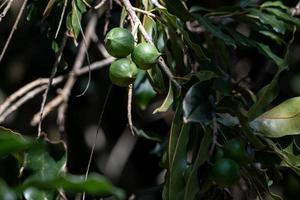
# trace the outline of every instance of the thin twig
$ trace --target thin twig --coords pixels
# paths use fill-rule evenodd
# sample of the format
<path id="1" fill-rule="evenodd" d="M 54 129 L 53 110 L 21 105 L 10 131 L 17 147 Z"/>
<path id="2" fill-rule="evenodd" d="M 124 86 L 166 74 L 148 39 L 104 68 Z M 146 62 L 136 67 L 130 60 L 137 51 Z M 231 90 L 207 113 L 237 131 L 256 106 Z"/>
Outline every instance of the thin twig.
<path id="1" fill-rule="evenodd" d="M 21 98 L 17 101 L 4 112 L 0 115 L 0 123 L 2 123 L 9 115 L 15 111 L 22 105 L 26 102 L 34 97 L 35 97 L 36 94 L 41 92 L 45 90 L 46 88 L 46 86 L 44 85 L 41 86 L 36 88 L 32 90 L 27 93 Z"/>
<path id="2" fill-rule="evenodd" d="M 102 107 L 101 110 L 98 121 L 97 128 L 95 136 L 94 141 L 90 154 L 86 171 L 85 175 L 85 179 L 86 181 L 89 173 L 89 172 L 91 164 L 95 149 L 96 145 L 96 142 L 98 138 L 99 132 L 99 131 L 101 127 L 102 120 L 105 109 L 108 102 L 109 97 L 111 92 L 112 87 L 112 83 L 109 87 L 105 97 L 105 99 Z M 85 193 L 83 193 L 82 199 L 84 200 L 85 198 Z"/>
<path id="3" fill-rule="evenodd" d="M 22 87 L 12 94 L 1 104 L 0 105 L 0 117 L 2 116 L 4 112 L 8 112 L 5 110 L 10 109 L 10 108 L 20 98 L 21 98 L 36 87 L 40 87 L 47 84 L 49 82 L 49 78 L 38 78 L 38 79 L 31 82 Z M 109 65 L 110 63 L 114 61 L 114 57 L 107 57 L 109 58 L 92 63 L 90 67 L 91 70 L 92 71 L 100 69 L 105 66 Z M 80 76 L 85 74 L 89 72 L 89 67 L 87 66 L 86 66 L 82 68 L 75 72 L 76 76 Z M 54 86 L 62 82 L 68 75 L 63 75 L 65 76 L 59 76 L 53 79 L 52 86 Z M 44 90 L 37 90 L 33 93 L 33 97 L 34 97 Z M 2 122 L 6 119 L 3 119 L 3 121 L 0 121 L 0 123 Z M 22 103 L 20 106 L 23 105 Z"/>
<path id="4" fill-rule="evenodd" d="M 147 32 L 143 26 L 140 20 L 136 14 L 129 0 L 121 0 L 134 23 L 138 25 L 139 30 L 147 42 L 153 44 L 152 38 L 151 37 Z M 160 56 L 158 60 L 158 62 L 162 68 L 163 70 L 169 78 L 180 91 L 181 87 L 179 83 L 173 78 L 173 75 L 163 58 Z"/>
<path id="5" fill-rule="evenodd" d="M 46 117 L 52 110 L 63 102 L 64 98 L 60 97 L 66 93 L 60 92 L 60 95 L 59 95 L 50 101 L 45 107 L 43 117 Z M 99 69 L 110 64 L 112 61 L 113 63 L 114 58 L 111 57 L 91 64 L 91 71 L 93 71 L 97 69 Z M 79 76 L 85 74 L 89 72 L 89 69 L 87 65 L 86 67 L 79 69 L 76 73 L 75 71 L 76 76 Z M 38 113 L 36 114 L 35 114 L 31 122 L 32 127 L 33 126 L 37 125 L 38 121 L 39 121 L 39 117 Z M 55 78 L 53 82 L 56 80 Z M 58 78 L 60 78 L 59 76 Z"/>
<path id="6" fill-rule="evenodd" d="M 146 11 L 136 7 L 133 7 L 133 10 L 140 13 L 145 14 L 148 16 L 156 18 L 156 15 L 148 11 Z"/>
<path id="7" fill-rule="evenodd" d="M 135 136 L 133 128 L 132 115 L 132 98 L 133 86 L 131 83 L 128 87 L 128 96 L 127 111 L 128 122 L 130 130 L 133 136 L 134 134 Z"/>
<path id="8" fill-rule="evenodd" d="M 2 21 L 2 17 L 3 19 L 6 15 L 12 4 L 14 0 L 6 0 L 1 6 L 1 7 L 7 3 L 7 4 L 3 11 L 0 15 L 0 23 Z"/>
<path id="9" fill-rule="evenodd" d="M 46 103 L 47 97 L 52 84 L 54 78 L 56 74 L 58 66 L 60 62 L 63 52 L 64 49 L 68 38 L 67 34 L 64 34 L 64 35 L 61 46 L 58 53 L 57 54 L 55 62 L 53 66 L 52 70 L 47 87 L 43 95 L 43 97 L 40 110 L 40 114 L 38 126 L 38 137 L 42 136 L 41 135 L 42 129 L 42 124 L 44 108 Z"/>
<path id="10" fill-rule="evenodd" d="M 57 38 L 59 31 L 61 27 L 62 22 L 64 17 L 64 15 L 68 2 L 68 0 L 64 0 L 63 10 L 62 11 L 59 22 L 55 35 L 55 40 Z"/>
<path id="11" fill-rule="evenodd" d="M 0 57 L 0 62 L 1 62 L 3 58 L 9 44 L 15 31 L 17 28 L 17 27 L 22 15 L 28 1 L 29 0 L 24 0 L 16 19 L 14 24 L 11 30 L 7 40 L 6 41 L 6 42 L 2 50 Z"/>

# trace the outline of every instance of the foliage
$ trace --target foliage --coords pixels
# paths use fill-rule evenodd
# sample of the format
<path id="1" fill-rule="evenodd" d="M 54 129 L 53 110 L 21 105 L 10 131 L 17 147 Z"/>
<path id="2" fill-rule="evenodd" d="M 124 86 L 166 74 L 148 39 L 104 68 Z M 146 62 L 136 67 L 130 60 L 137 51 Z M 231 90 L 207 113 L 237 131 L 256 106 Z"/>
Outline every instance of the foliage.
<path id="1" fill-rule="evenodd" d="M 139 71 L 133 89 L 135 104 L 144 110 L 157 97 L 165 98 L 161 105 L 156 108 L 153 113 L 174 112 L 168 137 L 158 139 L 148 135 L 142 130 L 132 126 L 136 136 L 151 140 L 162 146 L 161 165 L 166 171 L 162 195 L 163 200 L 229 199 L 228 194 L 237 185 L 246 186 L 249 193 L 254 192 L 256 199 L 283 199 L 278 195 L 273 193 L 272 187 L 276 178 L 273 171 L 280 174 L 282 170 L 289 170 L 300 176 L 300 158 L 298 154 L 299 149 L 294 137 L 286 147 L 281 147 L 281 139 L 285 136 L 295 137 L 300 134 L 299 115 L 299 97 L 289 99 L 271 109 L 279 93 L 279 79 L 283 72 L 289 69 L 288 57 L 291 44 L 300 25 L 300 20 L 294 16 L 290 9 L 280 1 L 266 1 L 260 4 L 249 1 L 240 1 L 233 5 L 210 8 L 200 7 L 201 3 L 177 0 L 152 1 L 148 0 L 135 0 L 135 9 L 129 7 L 121 0 L 120 26 L 132 31 L 137 44 L 147 44 L 149 35 L 157 51 L 150 66 L 142 67 L 145 71 Z M 101 175 L 91 174 L 87 177 L 71 175 L 66 170 L 67 155 L 64 141 L 52 142 L 45 138 L 31 139 L 4 128 L 0 128 L 0 155 L 3 160 L 10 155 L 17 161 L 20 183 L 14 186 L 8 185 L 5 180 L 0 179 L 0 195 L 7 195 L 11 200 L 23 196 L 27 199 L 54 199 L 59 190 L 69 193 L 83 192 L 95 195 L 105 196 L 112 195 L 120 199 L 125 197 L 123 191 L 115 187 Z M 257 52 L 275 67 L 276 71 L 269 83 L 255 90 L 241 80 L 235 80 L 232 55 L 246 49 Z M 94 2 L 81 0 L 71 0 L 66 8 L 68 14 L 61 29 L 66 31 L 75 44 L 83 37 L 82 20 L 87 14 Z M 27 19 L 32 21 L 57 19 L 56 24 L 59 19 L 54 12 L 63 7 L 65 1 L 57 0 L 49 0 L 45 9 L 41 12 L 41 1 L 33 0 L 28 5 Z M 222 157 L 216 160 L 217 154 L 234 137 L 243 144 L 243 154 L 251 153 L 251 159 L 247 158 L 247 162 L 240 162 Z M 225 161 L 240 171 L 232 172 L 234 180 L 223 180 L 224 177 L 210 177 L 211 172 L 219 161 Z M 139 24 L 129 11 L 138 13 Z M 54 41 L 55 33 L 49 30 L 49 39 Z M 163 61 L 171 72 L 171 77 L 162 66 Z M 126 84 L 121 83 L 117 85 L 126 86 L 132 82 L 131 78 Z M 267 157 L 274 161 L 270 166 Z M 142 58 L 148 58 L 144 54 L 138 54 Z M 147 35 L 141 31 L 141 27 L 145 29 Z M 218 190 L 226 191 L 218 194 Z M 126 59 L 130 62 L 130 56 Z M 265 151 L 269 154 L 264 156 Z M 158 55 L 160 59 L 156 62 Z M 240 176 L 239 181 L 235 180 Z"/>

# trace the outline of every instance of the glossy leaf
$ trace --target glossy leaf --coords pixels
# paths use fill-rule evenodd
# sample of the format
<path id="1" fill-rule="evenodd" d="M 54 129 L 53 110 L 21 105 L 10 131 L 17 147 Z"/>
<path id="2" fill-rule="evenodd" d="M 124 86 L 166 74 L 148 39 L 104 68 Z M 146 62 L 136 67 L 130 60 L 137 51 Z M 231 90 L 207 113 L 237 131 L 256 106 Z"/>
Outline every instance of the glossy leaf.
<path id="1" fill-rule="evenodd" d="M 25 184 L 20 187 L 19 190 L 24 190 L 28 194 L 30 190 L 32 194 L 36 194 L 37 189 L 31 190 L 29 188 L 36 188 L 40 191 L 52 191 L 58 188 L 64 189 L 64 191 L 73 193 L 84 192 L 88 194 L 98 195 L 103 196 L 113 195 L 119 199 L 125 199 L 125 193 L 121 190 L 113 186 L 107 179 L 102 176 L 98 174 L 92 174 L 88 175 L 87 179 L 85 181 L 85 176 L 73 175 L 67 174 L 65 175 L 60 175 L 47 180 L 43 180 L 36 177 L 28 179 Z"/>
<path id="2" fill-rule="evenodd" d="M 17 199 L 16 195 L 13 190 L 9 188 L 5 182 L 1 179 L 0 180 L 0 199 L 3 200 L 15 200 Z"/>
<path id="3" fill-rule="evenodd" d="M 157 108 L 153 111 L 153 114 L 160 112 L 166 112 L 172 104 L 173 102 L 173 91 L 171 83 L 170 82 L 169 87 L 168 93 L 167 95 L 161 106 Z"/>
<path id="4" fill-rule="evenodd" d="M 235 41 L 229 36 L 222 31 L 219 27 L 219 26 L 214 25 L 210 20 L 210 19 L 207 18 L 197 14 L 192 15 L 198 20 L 199 24 L 205 27 L 206 30 L 210 32 L 216 37 L 224 41 L 225 43 L 234 47 L 236 46 L 235 43 Z"/>
<path id="5" fill-rule="evenodd" d="M 164 81 L 162 72 L 158 65 L 155 65 L 152 69 L 148 70 L 147 71 L 147 75 L 149 76 L 149 80 L 154 90 L 158 93 L 164 93 L 165 91 L 166 90 Z"/>
<path id="6" fill-rule="evenodd" d="M 300 126 L 299 122 L 300 116 L 300 112 L 299 108 L 300 104 L 300 97 L 296 97 L 287 100 L 270 110 L 261 115 L 250 123 L 250 126 L 257 132 L 267 137 L 282 137 L 288 135 L 296 135 L 300 134 Z"/>
<path id="7" fill-rule="evenodd" d="M 198 59 L 202 61 L 206 61 L 209 60 L 209 59 L 204 52 L 202 46 L 193 41 L 192 40 L 189 34 L 189 32 L 184 29 L 183 24 L 177 17 L 169 13 L 165 10 L 163 10 L 161 9 L 160 11 L 164 20 L 166 22 L 167 26 L 169 26 L 176 30 L 177 29 L 179 30 L 183 37 L 183 39 L 187 44 L 193 51 L 198 58 Z"/>
<path id="8" fill-rule="evenodd" d="M 213 107 L 211 103 L 209 98 L 210 94 L 209 88 L 210 88 L 208 80 L 204 82 L 199 82 L 192 86 L 188 91 L 185 96 L 183 103 L 183 110 L 184 118 L 183 118 L 186 123 L 188 122 L 207 123 L 211 118 Z"/>
<path id="9" fill-rule="evenodd" d="M 249 38 L 237 32 L 230 29 L 226 29 L 233 37 L 238 43 L 244 46 L 251 47 L 255 47 L 260 53 L 264 55 L 268 58 L 272 60 L 280 69 L 285 69 L 287 68 L 287 64 L 286 61 L 275 54 L 271 51 L 270 47 L 262 43 L 260 43 Z"/>
<path id="10" fill-rule="evenodd" d="M 166 180 L 163 192 L 163 199 L 168 200 L 178 200 L 182 199 L 183 191 L 185 185 L 184 178 L 183 174 L 187 167 L 187 151 L 188 137 L 190 128 L 190 124 L 184 124 L 182 121 L 182 108 L 181 104 L 178 104 L 174 118 L 172 124 L 170 133 L 167 154 L 167 171 Z"/>
<path id="11" fill-rule="evenodd" d="M 196 195 L 199 189 L 199 185 L 198 174 L 197 172 L 200 166 L 204 164 L 204 162 L 208 159 L 209 155 L 209 148 L 212 141 L 212 135 L 213 135 L 210 131 L 206 130 L 202 139 L 199 149 L 197 153 L 196 158 L 193 164 L 189 166 L 189 167 L 186 171 L 186 183 L 184 193 L 184 200 L 190 200 L 195 199 L 195 195 Z"/>
<path id="12" fill-rule="evenodd" d="M 140 107 L 142 108 L 140 109 L 146 109 L 146 108 L 154 97 L 155 97 L 156 93 L 152 87 L 149 81 L 146 77 L 146 73 L 144 71 L 140 70 L 138 73 L 134 86 L 134 92 L 135 100 Z"/>
<path id="13" fill-rule="evenodd" d="M 263 10 L 265 10 L 271 14 L 275 15 L 278 18 L 287 22 L 295 25 L 299 27 L 300 27 L 300 19 L 297 18 L 292 16 L 291 15 L 290 13 L 282 12 L 281 10 L 273 8 L 266 8 Z M 292 28 L 291 26 L 290 28 Z"/>
<path id="14" fill-rule="evenodd" d="M 279 92 L 278 80 L 279 78 L 280 71 L 278 71 L 276 75 L 273 78 L 270 84 L 269 84 L 264 87 L 259 91 L 257 96 L 257 100 L 248 111 L 248 116 L 249 120 L 252 120 L 258 116 L 263 113 L 264 109 L 276 98 Z"/>
<path id="15" fill-rule="evenodd" d="M 11 130 L 0 126 L 0 157 L 8 154 L 22 151 L 28 149 L 29 147 L 34 145 L 34 142 L 31 140 L 30 139 L 26 139 L 19 134 Z"/>
<path id="16" fill-rule="evenodd" d="M 51 143 L 48 141 L 42 141 L 40 138 L 40 142 L 43 143 L 46 148 L 42 148 L 38 150 L 34 150 L 30 149 L 26 155 L 25 165 L 25 169 L 33 172 L 25 182 L 29 181 L 31 179 L 37 179 L 41 181 L 45 181 L 46 182 L 55 178 L 61 174 L 65 170 L 66 162 L 66 153 L 65 144 L 62 142 Z M 47 191 L 42 191 L 32 188 L 34 189 L 29 188 L 29 189 L 24 191 L 24 195 L 28 200 L 33 199 L 37 199 L 41 197 L 45 197 L 47 199 L 52 199 L 55 193 L 55 189 Z M 49 154 L 53 152 L 53 155 Z"/>
<path id="17" fill-rule="evenodd" d="M 193 18 L 193 17 L 183 4 L 182 1 L 178 0 L 167 0 L 165 1 L 167 10 L 174 15 L 178 16 L 181 20 L 186 21 L 192 20 Z"/>
<path id="18" fill-rule="evenodd" d="M 248 16 L 258 20 L 263 24 L 270 26 L 274 31 L 283 34 L 285 34 L 286 30 L 286 24 L 282 21 L 277 18 L 273 15 L 270 15 L 262 12 L 258 10 L 253 9 L 248 15 Z"/>

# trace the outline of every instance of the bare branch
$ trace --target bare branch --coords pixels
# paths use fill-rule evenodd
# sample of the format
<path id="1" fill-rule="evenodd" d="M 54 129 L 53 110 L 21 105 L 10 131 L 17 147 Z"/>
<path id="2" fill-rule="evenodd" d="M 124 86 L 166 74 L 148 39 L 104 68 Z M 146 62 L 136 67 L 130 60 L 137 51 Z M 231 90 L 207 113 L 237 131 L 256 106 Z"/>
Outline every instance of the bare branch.
<path id="1" fill-rule="evenodd" d="M 14 0 L 8 0 L 4 1 L 4 2 L 1 6 L 0 8 L 6 4 L 6 6 L 3 11 L 0 15 L 0 23 L 2 21 L 2 17 L 3 19 L 6 15 L 12 4 Z"/>
<path id="2" fill-rule="evenodd" d="M 2 123 L 9 115 L 15 111 L 29 100 L 42 92 L 46 89 L 46 85 L 49 81 L 49 78 L 40 78 L 27 84 L 8 97 L 0 106 L 0 123 Z M 91 70 L 92 71 L 100 69 L 114 61 L 114 57 L 110 57 L 103 60 L 92 63 L 90 67 Z M 82 68 L 75 72 L 77 76 L 85 75 L 85 74 L 89 72 L 89 67 L 87 66 L 86 66 Z M 67 76 L 59 76 L 55 78 L 54 78 L 52 83 L 52 87 L 62 82 L 66 77 Z M 12 109 L 11 107 L 15 107 L 16 106 L 16 109 Z M 38 122 L 38 118 L 35 124 L 35 126 Z M 44 118 L 45 116 L 45 112 L 43 116 Z M 25 102 L 24 99 L 25 99 L 27 100 Z M 26 94 L 30 93 L 30 95 Z M 18 106 L 15 105 L 16 103 Z M 5 115 L 5 117 L 2 116 Z"/>
<path id="3" fill-rule="evenodd" d="M 8 38 L 2 50 L 0 57 L 0 63 L 2 60 L 4 55 L 11 40 L 14 33 L 17 28 L 17 26 L 20 20 L 24 10 L 28 1 L 29 0 L 24 0 L 22 4 L 19 12 L 16 19 L 14 24 L 12 28 Z"/>

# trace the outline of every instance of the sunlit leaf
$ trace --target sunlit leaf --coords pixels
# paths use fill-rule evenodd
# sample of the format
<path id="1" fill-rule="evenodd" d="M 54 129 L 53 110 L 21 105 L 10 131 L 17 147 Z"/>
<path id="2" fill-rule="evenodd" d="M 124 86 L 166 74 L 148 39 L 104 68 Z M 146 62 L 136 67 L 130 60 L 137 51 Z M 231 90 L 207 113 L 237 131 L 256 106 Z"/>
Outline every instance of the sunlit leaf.
<path id="1" fill-rule="evenodd" d="M 280 137 L 288 135 L 296 135 L 300 134 L 300 126 L 299 122 L 300 118 L 300 112 L 299 108 L 300 104 L 300 97 L 296 97 L 287 100 L 270 110 L 261 115 L 250 123 L 250 126 L 257 132 L 267 137 Z"/>
<path id="2" fill-rule="evenodd" d="M 169 87 L 168 93 L 167 95 L 161 106 L 157 108 L 153 111 L 153 114 L 160 112 L 166 112 L 171 105 L 172 105 L 173 101 L 173 91 L 171 83 L 170 82 Z"/>
<path id="3" fill-rule="evenodd" d="M 107 179 L 102 176 L 98 174 L 90 174 L 85 181 L 85 176 L 74 175 L 68 174 L 56 176 L 51 179 L 47 180 L 42 180 L 37 177 L 31 178 L 26 181 L 18 190 L 25 190 L 25 192 L 33 191 L 27 188 L 36 188 L 40 191 L 51 191 L 61 187 L 64 191 L 73 193 L 84 192 L 90 194 L 104 196 L 112 195 L 120 199 L 125 199 L 125 193 L 121 190 L 113 186 Z"/>

